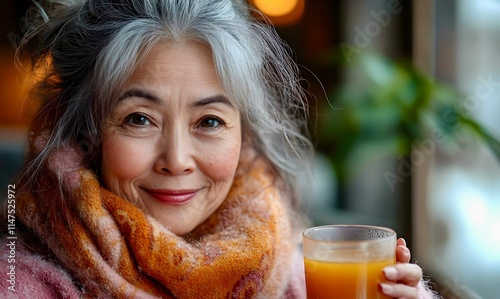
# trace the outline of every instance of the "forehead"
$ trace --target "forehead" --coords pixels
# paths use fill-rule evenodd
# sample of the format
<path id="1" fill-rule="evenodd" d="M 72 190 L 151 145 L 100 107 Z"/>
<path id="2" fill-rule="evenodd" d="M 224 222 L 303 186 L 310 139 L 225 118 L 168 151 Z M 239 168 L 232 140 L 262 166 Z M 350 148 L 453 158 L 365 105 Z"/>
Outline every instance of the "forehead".
<path id="1" fill-rule="evenodd" d="M 181 41 L 162 41 L 155 45 L 144 56 L 138 64 L 128 83 L 139 80 L 151 80 L 156 81 L 160 80 L 177 81 L 188 79 L 201 81 L 209 83 L 220 84 L 219 79 L 214 63 L 211 50 L 206 44 L 197 41 L 189 40 L 183 40 Z"/>
<path id="2" fill-rule="evenodd" d="M 141 60 L 130 78 L 121 86 L 110 107 L 114 109 L 130 99 L 142 99 L 162 106 L 165 101 L 179 105 L 178 107 L 202 108 L 210 104 L 222 103 L 241 114 L 241 110 L 238 100 L 224 89 L 219 80 L 217 72 L 213 62 L 212 52 L 206 44 L 195 41 L 185 41 L 183 42 L 165 42 L 157 44 Z"/>
<path id="3" fill-rule="evenodd" d="M 118 96 L 118 100 L 122 98 L 131 90 L 144 90 L 153 95 L 164 100 L 173 99 L 180 97 L 195 100 L 215 96 L 227 99 L 226 103 L 236 107 L 237 105 L 234 99 L 227 94 L 222 85 L 215 67 L 212 52 L 209 46 L 204 43 L 193 40 L 183 40 L 181 41 L 164 41 L 160 42 L 151 48 L 137 63 L 136 69 L 125 83 L 120 89 Z"/>

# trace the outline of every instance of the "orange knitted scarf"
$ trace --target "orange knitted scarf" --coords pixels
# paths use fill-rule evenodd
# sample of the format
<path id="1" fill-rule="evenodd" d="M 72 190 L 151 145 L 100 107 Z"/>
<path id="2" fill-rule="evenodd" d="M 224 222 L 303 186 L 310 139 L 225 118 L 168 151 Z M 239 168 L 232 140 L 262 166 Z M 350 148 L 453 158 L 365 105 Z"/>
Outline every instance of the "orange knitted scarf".
<path id="1" fill-rule="evenodd" d="M 29 190 L 17 198 L 17 216 L 47 251 L 48 255 L 71 274 L 83 297 L 96 298 L 282 298 L 287 288 L 290 260 L 296 240 L 293 236 L 288 208 L 276 183 L 279 179 L 264 159 L 254 156 L 241 159 L 233 185 L 227 198 L 217 211 L 188 236 L 177 236 L 133 204 L 101 187 L 95 173 L 83 166 L 83 155 L 78 148 L 68 146 L 51 153 L 43 170 L 44 174 L 37 182 L 37 190 Z M 31 142 L 31 151 L 37 151 L 44 142 L 41 135 Z"/>

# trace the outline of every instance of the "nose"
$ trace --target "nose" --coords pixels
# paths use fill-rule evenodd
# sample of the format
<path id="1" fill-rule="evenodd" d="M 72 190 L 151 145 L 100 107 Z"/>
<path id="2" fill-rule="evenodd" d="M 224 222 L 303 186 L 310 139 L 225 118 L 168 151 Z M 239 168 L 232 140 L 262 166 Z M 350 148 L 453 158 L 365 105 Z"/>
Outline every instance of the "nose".
<path id="1" fill-rule="evenodd" d="M 166 134 L 164 134 L 158 144 L 159 150 L 159 154 L 155 162 L 154 168 L 156 172 L 163 174 L 176 175 L 180 175 L 192 173 L 195 169 L 196 164 L 195 163 L 193 146 L 189 134 L 180 129 L 175 129 Z"/>

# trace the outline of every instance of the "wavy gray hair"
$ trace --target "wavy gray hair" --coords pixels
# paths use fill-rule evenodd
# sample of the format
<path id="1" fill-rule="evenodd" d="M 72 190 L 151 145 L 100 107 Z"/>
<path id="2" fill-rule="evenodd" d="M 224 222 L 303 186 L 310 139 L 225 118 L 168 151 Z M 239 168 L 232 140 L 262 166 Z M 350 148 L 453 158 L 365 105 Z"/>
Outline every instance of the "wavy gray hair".
<path id="1" fill-rule="evenodd" d="M 41 123 L 50 126 L 52 134 L 42 152 L 27 169 L 35 172 L 51 151 L 60 146 L 72 142 L 77 142 L 85 148 L 94 163 L 99 159 L 100 137 L 100 126 L 107 117 L 117 98 L 117 93 L 150 49 L 161 40 L 194 39 L 208 44 L 212 51 L 220 81 L 227 93 L 236 103 L 241 111 L 244 133 L 251 141 L 254 148 L 266 156 L 283 177 L 295 195 L 300 194 L 298 176 L 308 167 L 313 151 L 313 147 L 307 136 L 307 106 L 298 71 L 288 49 L 271 26 L 252 17 L 256 12 L 241 1 L 219 0 L 124 0 L 120 1 L 108 0 L 54 0 L 36 4 L 26 17 L 25 35 L 18 48 L 20 55 L 28 54 L 34 67 L 49 56 L 51 73 L 38 86 L 38 94 L 42 94 L 43 106 L 37 118 Z"/>

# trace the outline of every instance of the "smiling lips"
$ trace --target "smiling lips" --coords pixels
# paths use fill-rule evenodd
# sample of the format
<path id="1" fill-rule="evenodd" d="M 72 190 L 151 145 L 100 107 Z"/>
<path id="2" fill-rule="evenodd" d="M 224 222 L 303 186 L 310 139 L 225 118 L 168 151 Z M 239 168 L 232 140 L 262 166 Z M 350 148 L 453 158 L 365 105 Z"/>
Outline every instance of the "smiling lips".
<path id="1" fill-rule="evenodd" d="M 151 189 L 145 189 L 148 194 L 162 202 L 172 205 L 180 205 L 184 204 L 188 202 L 198 193 L 199 189 L 193 190 L 173 190 Z"/>

